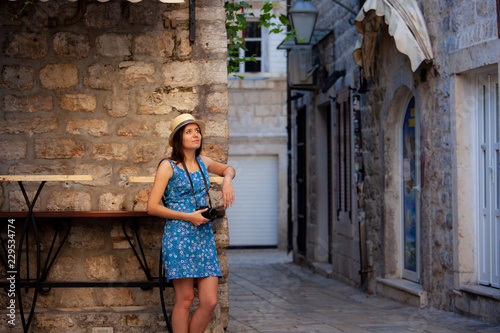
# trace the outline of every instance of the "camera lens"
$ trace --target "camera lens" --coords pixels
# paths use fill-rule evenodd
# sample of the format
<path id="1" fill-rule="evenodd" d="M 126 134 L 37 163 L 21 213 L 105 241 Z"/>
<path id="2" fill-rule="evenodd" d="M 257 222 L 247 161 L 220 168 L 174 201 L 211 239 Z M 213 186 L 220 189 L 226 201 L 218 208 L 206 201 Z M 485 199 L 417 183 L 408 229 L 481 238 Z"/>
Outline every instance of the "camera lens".
<path id="1" fill-rule="evenodd" d="M 218 214 L 217 210 L 212 208 L 209 208 L 208 210 L 202 213 L 202 216 L 208 219 L 212 220 L 216 218 L 217 218 Z"/>
<path id="2" fill-rule="evenodd" d="M 217 218 L 218 214 L 217 210 L 212 208 L 211 207 L 208 211 L 211 219 L 213 219 Z"/>

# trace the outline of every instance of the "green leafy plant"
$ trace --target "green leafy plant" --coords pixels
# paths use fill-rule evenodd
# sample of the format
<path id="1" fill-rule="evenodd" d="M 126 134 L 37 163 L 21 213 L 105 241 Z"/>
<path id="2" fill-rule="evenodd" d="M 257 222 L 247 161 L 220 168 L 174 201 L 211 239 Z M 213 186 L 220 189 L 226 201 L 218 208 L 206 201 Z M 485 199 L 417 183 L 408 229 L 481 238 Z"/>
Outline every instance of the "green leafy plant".
<path id="1" fill-rule="evenodd" d="M 229 0 L 225 2 L 226 22 L 226 26 L 228 46 L 228 60 L 227 70 L 228 74 L 234 73 L 238 72 L 240 64 L 245 62 L 256 61 L 255 55 L 248 57 L 240 57 L 240 50 L 249 51 L 245 46 L 245 41 L 242 32 L 247 26 L 247 17 L 256 17 L 253 13 L 249 11 L 253 6 L 245 1 L 239 1 Z M 288 31 L 285 29 L 290 23 L 286 15 L 282 14 L 278 16 L 272 12 L 275 7 L 270 0 L 263 0 L 263 5 L 259 14 L 259 27 L 265 26 L 268 30 L 269 34 L 285 32 L 285 40 L 295 37 L 294 30 Z M 233 75 L 242 79 L 244 77 L 234 74 Z M 278 17 L 279 23 L 275 22 Z"/>
<path id="2" fill-rule="evenodd" d="M 14 19 L 18 19 L 28 6 L 32 5 L 36 10 L 36 8 L 34 0 L 25 0 L 22 7 L 17 13 L 13 14 L 7 11 L 7 13 L 11 16 L 11 20 L 14 21 Z"/>

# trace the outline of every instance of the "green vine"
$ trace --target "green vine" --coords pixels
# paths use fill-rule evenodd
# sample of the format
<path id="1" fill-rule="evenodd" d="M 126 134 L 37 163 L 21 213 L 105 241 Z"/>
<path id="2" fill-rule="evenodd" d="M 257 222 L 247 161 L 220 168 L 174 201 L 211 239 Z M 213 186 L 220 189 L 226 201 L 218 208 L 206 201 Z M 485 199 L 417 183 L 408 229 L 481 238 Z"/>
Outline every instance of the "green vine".
<path id="1" fill-rule="evenodd" d="M 26 7 L 31 5 L 36 9 L 34 10 L 38 9 L 36 8 L 34 0 L 25 0 L 22 7 L 17 13 L 13 14 L 7 11 L 7 13 L 11 16 L 11 20 L 13 23 L 14 19 L 19 19 L 19 18 L 24 11 L 25 11 Z"/>
<path id="2" fill-rule="evenodd" d="M 253 13 L 246 11 L 252 8 L 252 5 L 245 1 L 238 1 L 230 0 L 225 2 L 226 22 L 226 26 L 228 45 L 228 57 L 229 59 L 227 69 L 228 74 L 234 73 L 238 72 L 239 64 L 256 60 L 254 55 L 244 58 L 240 57 L 240 49 L 247 51 L 244 39 L 240 34 L 247 26 L 247 17 L 256 17 Z M 263 0 L 263 5 L 259 15 L 259 27 L 263 26 L 268 28 L 269 34 L 286 32 L 285 40 L 295 37 L 294 30 L 286 31 L 286 27 L 290 24 L 286 15 L 282 14 L 278 16 L 272 13 L 274 6 L 269 0 Z M 233 75 L 241 79 L 244 77 L 234 74 Z M 274 22 L 277 17 L 280 23 Z"/>

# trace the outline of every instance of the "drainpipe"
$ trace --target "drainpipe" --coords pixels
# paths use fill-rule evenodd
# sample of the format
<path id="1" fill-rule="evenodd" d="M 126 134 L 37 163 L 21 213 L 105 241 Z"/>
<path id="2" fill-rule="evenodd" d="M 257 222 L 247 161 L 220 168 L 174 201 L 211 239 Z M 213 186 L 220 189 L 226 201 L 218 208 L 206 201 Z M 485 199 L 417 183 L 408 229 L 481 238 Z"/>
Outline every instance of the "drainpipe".
<path id="1" fill-rule="evenodd" d="M 292 203 L 292 197 L 293 199 L 292 190 L 292 145 L 291 141 L 292 127 L 292 110 L 290 96 L 291 98 L 291 90 L 288 84 L 288 59 L 290 51 L 291 50 L 287 49 L 287 94 L 286 98 L 287 102 L 287 162 L 288 160 L 287 171 L 288 205 L 287 212 L 287 252 L 290 253 L 293 249 L 293 234 Z M 288 11 L 291 7 L 291 0 L 287 0 L 287 17 L 288 15 Z M 290 31 L 290 26 L 287 26 L 287 30 Z"/>

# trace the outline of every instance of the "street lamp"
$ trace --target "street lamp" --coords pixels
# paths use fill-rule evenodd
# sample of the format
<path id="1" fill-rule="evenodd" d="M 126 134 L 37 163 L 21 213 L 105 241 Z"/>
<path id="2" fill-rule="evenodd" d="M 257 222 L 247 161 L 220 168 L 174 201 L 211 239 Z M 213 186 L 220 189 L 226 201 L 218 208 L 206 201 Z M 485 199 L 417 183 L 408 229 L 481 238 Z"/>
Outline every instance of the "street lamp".
<path id="1" fill-rule="evenodd" d="M 289 10 L 289 14 L 290 20 L 292 27 L 295 31 L 296 36 L 295 40 L 297 45 L 305 45 L 310 44 L 314 28 L 318 14 L 318 10 L 312 5 L 311 1 L 300 0 Z"/>

